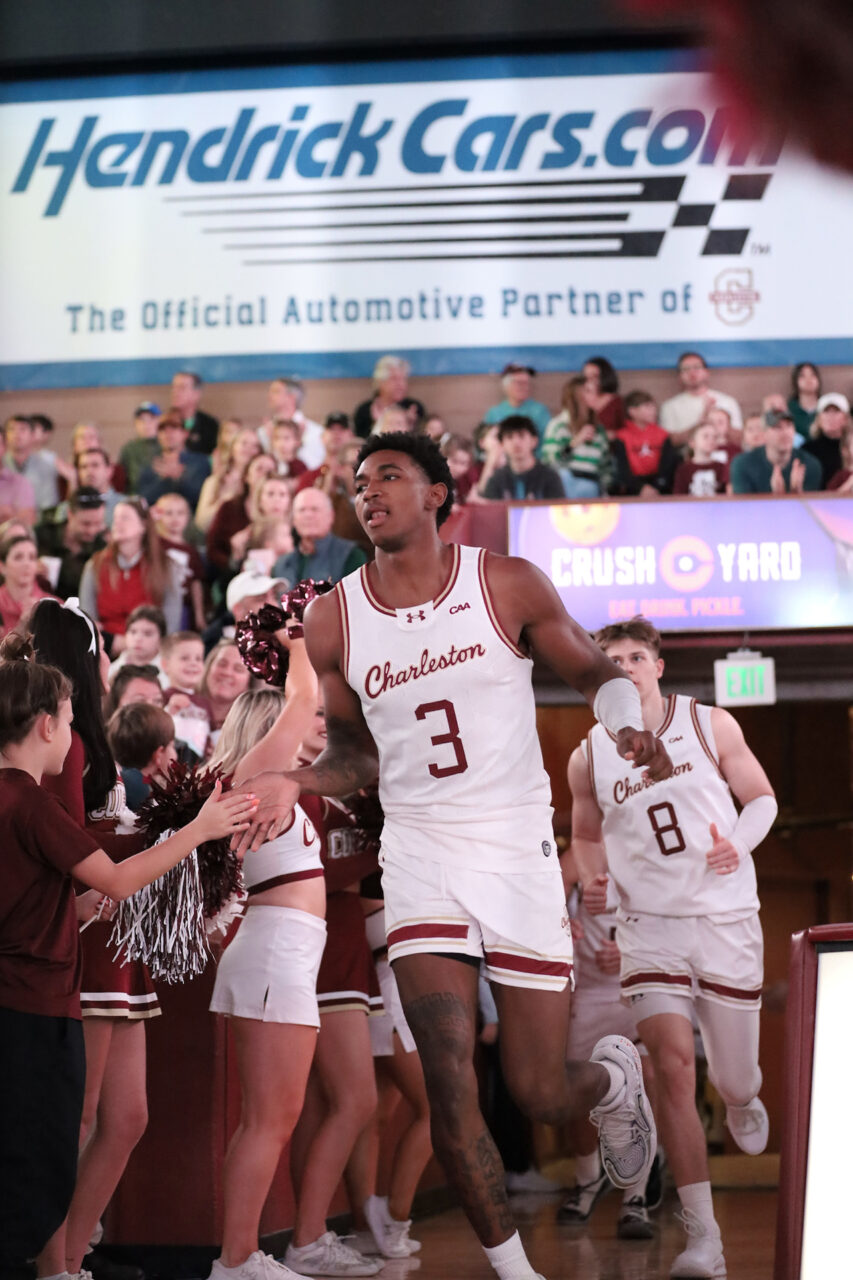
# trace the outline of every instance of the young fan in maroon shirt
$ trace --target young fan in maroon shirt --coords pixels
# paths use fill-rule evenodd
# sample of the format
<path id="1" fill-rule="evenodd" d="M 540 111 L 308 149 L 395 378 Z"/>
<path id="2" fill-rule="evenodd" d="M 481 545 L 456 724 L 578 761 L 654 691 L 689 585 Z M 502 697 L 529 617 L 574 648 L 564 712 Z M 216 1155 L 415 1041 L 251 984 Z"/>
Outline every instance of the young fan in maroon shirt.
<path id="1" fill-rule="evenodd" d="M 112 899 L 122 899 L 163 874 L 203 842 L 243 828 L 255 805 L 237 794 L 222 798 L 219 787 L 192 823 L 161 844 L 116 864 L 41 785 L 42 777 L 59 775 L 71 743 L 71 686 L 61 671 L 35 662 L 31 640 L 15 632 L 0 645 L 0 829 L 4 890 L 0 904 L 0 1151 L 0 1275 L 7 1279 L 35 1274 L 29 1260 L 39 1254 L 65 1218 L 74 1187 L 85 1069 L 79 995 L 80 969 L 77 916 L 71 876 Z"/>

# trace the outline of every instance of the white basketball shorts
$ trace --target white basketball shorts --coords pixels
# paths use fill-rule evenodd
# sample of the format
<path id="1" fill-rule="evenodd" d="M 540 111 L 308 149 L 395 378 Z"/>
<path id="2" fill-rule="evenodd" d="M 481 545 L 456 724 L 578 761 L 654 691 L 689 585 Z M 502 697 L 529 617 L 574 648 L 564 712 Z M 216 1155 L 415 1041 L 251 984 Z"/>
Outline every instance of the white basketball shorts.
<path id="1" fill-rule="evenodd" d="M 562 878 L 556 856 L 548 869 L 519 874 L 504 874 L 453 867 L 417 856 L 396 854 L 382 866 L 389 960 L 420 953 L 484 957 L 486 978 L 505 985 L 562 991 L 570 980 L 572 969 L 572 943 Z"/>
<path id="2" fill-rule="evenodd" d="M 693 1000 L 699 998 L 742 1009 L 760 1009 L 763 980 L 763 937 L 757 912 L 741 919 L 720 922 L 719 917 L 668 917 L 645 914 L 623 914 L 619 912 L 616 939 L 622 955 L 621 984 L 623 995 L 630 999 L 638 1020 L 643 1019 L 641 996 L 656 993 Z"/>

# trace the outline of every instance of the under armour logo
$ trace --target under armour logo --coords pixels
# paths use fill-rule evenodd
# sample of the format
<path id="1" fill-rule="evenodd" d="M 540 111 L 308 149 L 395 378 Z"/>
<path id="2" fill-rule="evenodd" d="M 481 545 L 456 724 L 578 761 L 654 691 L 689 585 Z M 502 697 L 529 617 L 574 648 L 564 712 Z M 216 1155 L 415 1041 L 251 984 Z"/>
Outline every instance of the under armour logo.
<path id="1" fill-rule="evenodd" d="M 417 619 L 424 622 L 426 619 L 426 613 L 421 609 L 415 613 L 409 612 L 406 614 L 407 622 L 410 626 Z"/>
<path id="2" fill-rule="evenodd" d="M 682 741 L 683 739 L 683 735 L 679 735 L 668 738 L 668 743 L 670 744 Z"/>

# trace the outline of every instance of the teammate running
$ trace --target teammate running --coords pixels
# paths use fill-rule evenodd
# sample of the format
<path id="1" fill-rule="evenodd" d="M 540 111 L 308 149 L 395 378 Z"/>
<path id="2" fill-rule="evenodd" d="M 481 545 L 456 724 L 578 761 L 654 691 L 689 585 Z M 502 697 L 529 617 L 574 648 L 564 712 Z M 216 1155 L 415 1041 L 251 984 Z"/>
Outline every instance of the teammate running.
<path id="1" fill-rule="evenodd" d="M 572 794 L 572 849 L 580 869 L 588 910 L 604 911 L 608 866 L 620 899 L 616 937 L 621 956 L 621 986 L 636 1015 L 639 1034 L 654 1063 L 657 1119 L 679 1195 L 688 1244 L 672 1265 L 672 1277 L 715 1278 L 727 1274 L 720 1233 L 713 1211 L 705 1137 L 695 1104 L 695 1057 L 691 1017 L 694 1007 L 703 1037 L 711 1080 L 727 1105 L 727 1123 L 740 1149 L 756 1155 L 766 1147 L 769 1119 L 758 1094 L 762 1079 L 758 1063 L 759 1016 L 763 971 L 763 944 L 752 850 L 766 837 L 778 809 L 770 783 L 730 713 L 683 696 L 663 697 L 658 685 L 663 671 L 659 632 L 641 617 L 603 628 L 595 637 L 604 652 L 628 675 L 640 694 L 644 723 L 672 755 L 674 769 L 664 781 L 628 772 L 615 739 L 603 724 L 596 725 L 570 759 L 569 778 Z"/>

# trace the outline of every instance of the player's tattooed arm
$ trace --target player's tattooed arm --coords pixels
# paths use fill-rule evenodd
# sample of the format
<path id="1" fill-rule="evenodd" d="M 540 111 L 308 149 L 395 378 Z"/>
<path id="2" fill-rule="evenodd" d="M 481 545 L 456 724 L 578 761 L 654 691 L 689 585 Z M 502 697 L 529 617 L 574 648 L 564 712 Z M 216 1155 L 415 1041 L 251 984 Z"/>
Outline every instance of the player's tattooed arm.
<path id="1" fill-rule="evenodd" d="M 378 772 L 378 756 L 375 744 L 363 716 L 360 700 L 345 678 L 341 639 L 341 620 L 336 593 L 330 593 L 313 602 L 306 613 L 305 638 L 309 656 L 319 678 L 321 700 L 325 715 L 327 743 L 323 751 L 309 764 L 289 772 L 288 776 L 308 792 L 335 797 L 346 797 L 375 782 Z"/>
<path id="2" fill-rule="evenodd" d="M 321 795 L 336 797 L 346 797 L 375 782 L 378 772 L 378 761 L 375 745 L 364 723 L 331 714 L 326 708 L 327 747 L 311 764 L 288 772 L 287 777 L 299 784 L 301 790 Z"/>

